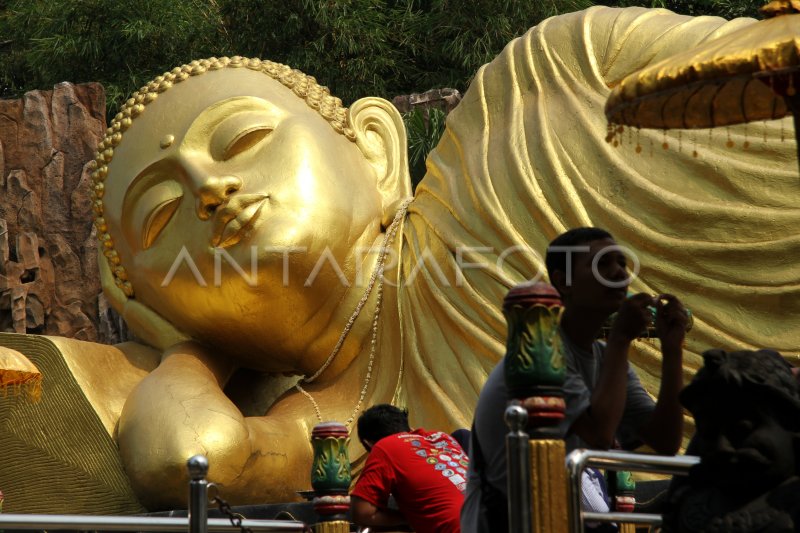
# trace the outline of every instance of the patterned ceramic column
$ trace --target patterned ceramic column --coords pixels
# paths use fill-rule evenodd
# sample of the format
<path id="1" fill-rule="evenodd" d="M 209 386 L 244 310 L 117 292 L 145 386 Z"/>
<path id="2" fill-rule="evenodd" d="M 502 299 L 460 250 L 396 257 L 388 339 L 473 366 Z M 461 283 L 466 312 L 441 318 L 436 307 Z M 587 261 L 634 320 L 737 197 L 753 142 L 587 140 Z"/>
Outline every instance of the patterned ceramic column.
<path id="1" fill-rule="evenodd" d="M 507 349 L 504 362 L 506 384 L 511 401 L 518 401 L 528 413 L 528 432 L 530 436 L 530 471 L 532 530 L 537 533 L 568 533 L 568 516 L 567 480 L 565 464 L 565 444 L 558 434 L 557 425 L 564 417 L 565 405 L 562 389 L 566 371 L 558 328 L 562 307 L 559 295 L 553 287 L 544 283 L 519 285 L 508 292 L 502 308 L 508 324 Z"/>
<path id="2" fill-rule="evenodd" d="M 314 456 L 311 471 L 311 483 L 315 493 L 313 505 L 320 521 L 314 527 L 315 533 L 345 533 L 349 531 L 349 523 L 347 516 L 350 506 L 349 488 L 351 481 L 350 462 L 347 448 L 349 440 L 346 426 L 337 422 L 323 422 L 313 428 L 311 438 Z"/>
<path id="3" fill-rule="evenodd" d="M 504 301 L 503 309 L 508 325 L 507 347 L 504 366 L 506 384 L 510 398 L 519 400 L 529 413 L 528 430 L 538 437 L 557 436 L 556 424 L 564 417 L 565 406 L 562 389 L 566 371 L 558 328 L 562 307 L 559 295 L 552 286 L 541 282 L 533 285 L 520 285 L 510 290 Z"/>

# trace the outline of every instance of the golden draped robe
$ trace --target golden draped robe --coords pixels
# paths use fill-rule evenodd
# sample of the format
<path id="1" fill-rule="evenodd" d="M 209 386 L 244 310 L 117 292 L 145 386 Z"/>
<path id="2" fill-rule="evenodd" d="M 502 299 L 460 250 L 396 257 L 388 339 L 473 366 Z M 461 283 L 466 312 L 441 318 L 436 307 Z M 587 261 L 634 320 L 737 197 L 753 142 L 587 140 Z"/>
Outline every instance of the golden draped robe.
<path id="1" fill-rule="evenodd" d="M 796 362 L 800 346 L 800 191 L 791 118 L 708 131 L 625 131 L 621 147 L 606 143 L 607 124 L 603 110 L 609 91 L 627 75 L 671 55 L 755 22 L 751 19 L 724 20 L 716 17 L 688 17 L 657 9 L 596 7 L 546 20 L 506 46 L 500 56 L 479 70 L 459 106 L 448 116 L 444 137 L 428 158 L 427 174 L 419 186 L 403 233 L 406 271 L 415 266 L 428 248 L 441 264 L 481 263 L 487 268 L 468 268 L 462 287 L 444 287 L 436 275 L 420 276 L 401 293 L 406 390 L 412 416 L 429 424 L 468 427 L 485 376 L 503 355 L 506 329 L 500 302 L 510 287 L 544 272 L 543 255 L 551 238 L 576 226 L 602 226 L 639 258 L 640 270 L 631 291 L 677 294 L 694 313 L 694 326 L 687 336 L 684 366 L 687 381 L 702 362 L 701 353 L 708 348 L 741 349 L 774 348 Z M 648 391 L 657 395 L 661 361 L 656 341 L 636 341 L 631 360 Z M 517 245 L 530 248 L 506 254 L 497 266 L 503 252 Z"/>

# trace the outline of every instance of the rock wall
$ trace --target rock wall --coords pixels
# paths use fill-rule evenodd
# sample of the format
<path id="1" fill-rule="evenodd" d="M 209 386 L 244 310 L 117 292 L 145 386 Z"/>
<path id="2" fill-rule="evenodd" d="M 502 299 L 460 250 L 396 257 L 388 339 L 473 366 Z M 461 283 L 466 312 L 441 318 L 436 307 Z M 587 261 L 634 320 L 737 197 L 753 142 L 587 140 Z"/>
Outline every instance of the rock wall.
<path id="1" fill-rule="evenodd" d="M 120 340 L 115 319 L 99 297 L 101 291 L 96 260 L 97 244 L 92 220 L 88 164 L 105 130 L 105 95 L 102 86 L 96 83 L 76 85 L 61 82 L 51 91 L 31 91 L 18 100 L 0 100 L 0 331 L 59 335 L 91 341 L 116 342 Z"/>
<path id="2" fill-rule="evenodd" d="M 438 108 L 445 112 L 446 114 L 453 110 L 460 102 L 462 98 L 461 93 L 456 89 L 446 88 L 434 89 L 421 93 L 416 93 L 408 95 L 400 95 L 393 98 L 392 102 L 402 114 L 417 108 L 427 109 L 432 108 Z"/>

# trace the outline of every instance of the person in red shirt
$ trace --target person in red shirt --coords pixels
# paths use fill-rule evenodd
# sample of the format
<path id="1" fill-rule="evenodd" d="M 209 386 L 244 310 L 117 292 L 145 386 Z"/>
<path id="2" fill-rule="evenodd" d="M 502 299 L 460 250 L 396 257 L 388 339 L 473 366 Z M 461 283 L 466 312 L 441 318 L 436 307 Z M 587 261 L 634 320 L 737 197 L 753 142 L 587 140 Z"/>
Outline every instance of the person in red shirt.
<path id="1" fill-rule="evenodd" d="M 353 520 L 360 526 L 395 526 L 408 524 L 418 533 L 460 533 L 459 521 L 466 485 L 466 473 L 469 462 L 468 456 L 454 438 L 443 432 L 429 432 L 423 429 L 411 430 L 408 423 L 408 412 L 387 404 L 380 404 L 367 409 L 358 419 L 357 427 L 359 439 L 370 455 L 351 495 L 351 511 Z M 387 504 L 391 493 L 399 510 L 390 509 Z"/>

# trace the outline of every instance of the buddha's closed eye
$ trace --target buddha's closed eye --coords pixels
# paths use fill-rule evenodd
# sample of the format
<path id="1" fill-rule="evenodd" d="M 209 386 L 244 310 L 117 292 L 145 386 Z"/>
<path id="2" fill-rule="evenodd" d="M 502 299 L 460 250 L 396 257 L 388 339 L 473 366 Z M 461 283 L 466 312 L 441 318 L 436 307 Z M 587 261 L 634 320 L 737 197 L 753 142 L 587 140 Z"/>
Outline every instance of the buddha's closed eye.
<path id="1" fill-rule="evenodd" d="M 180 195 L 179 197 L 170 199 L 161 203 L 148 215 L 144 225 L 144 230 L 142 236 L 142 248 L 146 250 L 150 247 L 174 214 L 178 207 L 182 198 Z"/>
<path id="2" fill-rule="evenodd" d="M 244 152 L 260 143 L 263 139 L 264 140 L 274 129 L 266 126 L 257 126 L 243 131 L 227 144 L 223 151 L 223 160 L 228 160 Z"/>
<path id="3" fill-rule="evenodd" d="M 179 208 L 184 191 L 178 182 L 163 175 L 163 169 L 156 168 L 149 171 L 141 176 L 126 196 L 123 220 L 129 240 L 137 239 L 143 251 L 150 248 L 168 224 Z"/>

